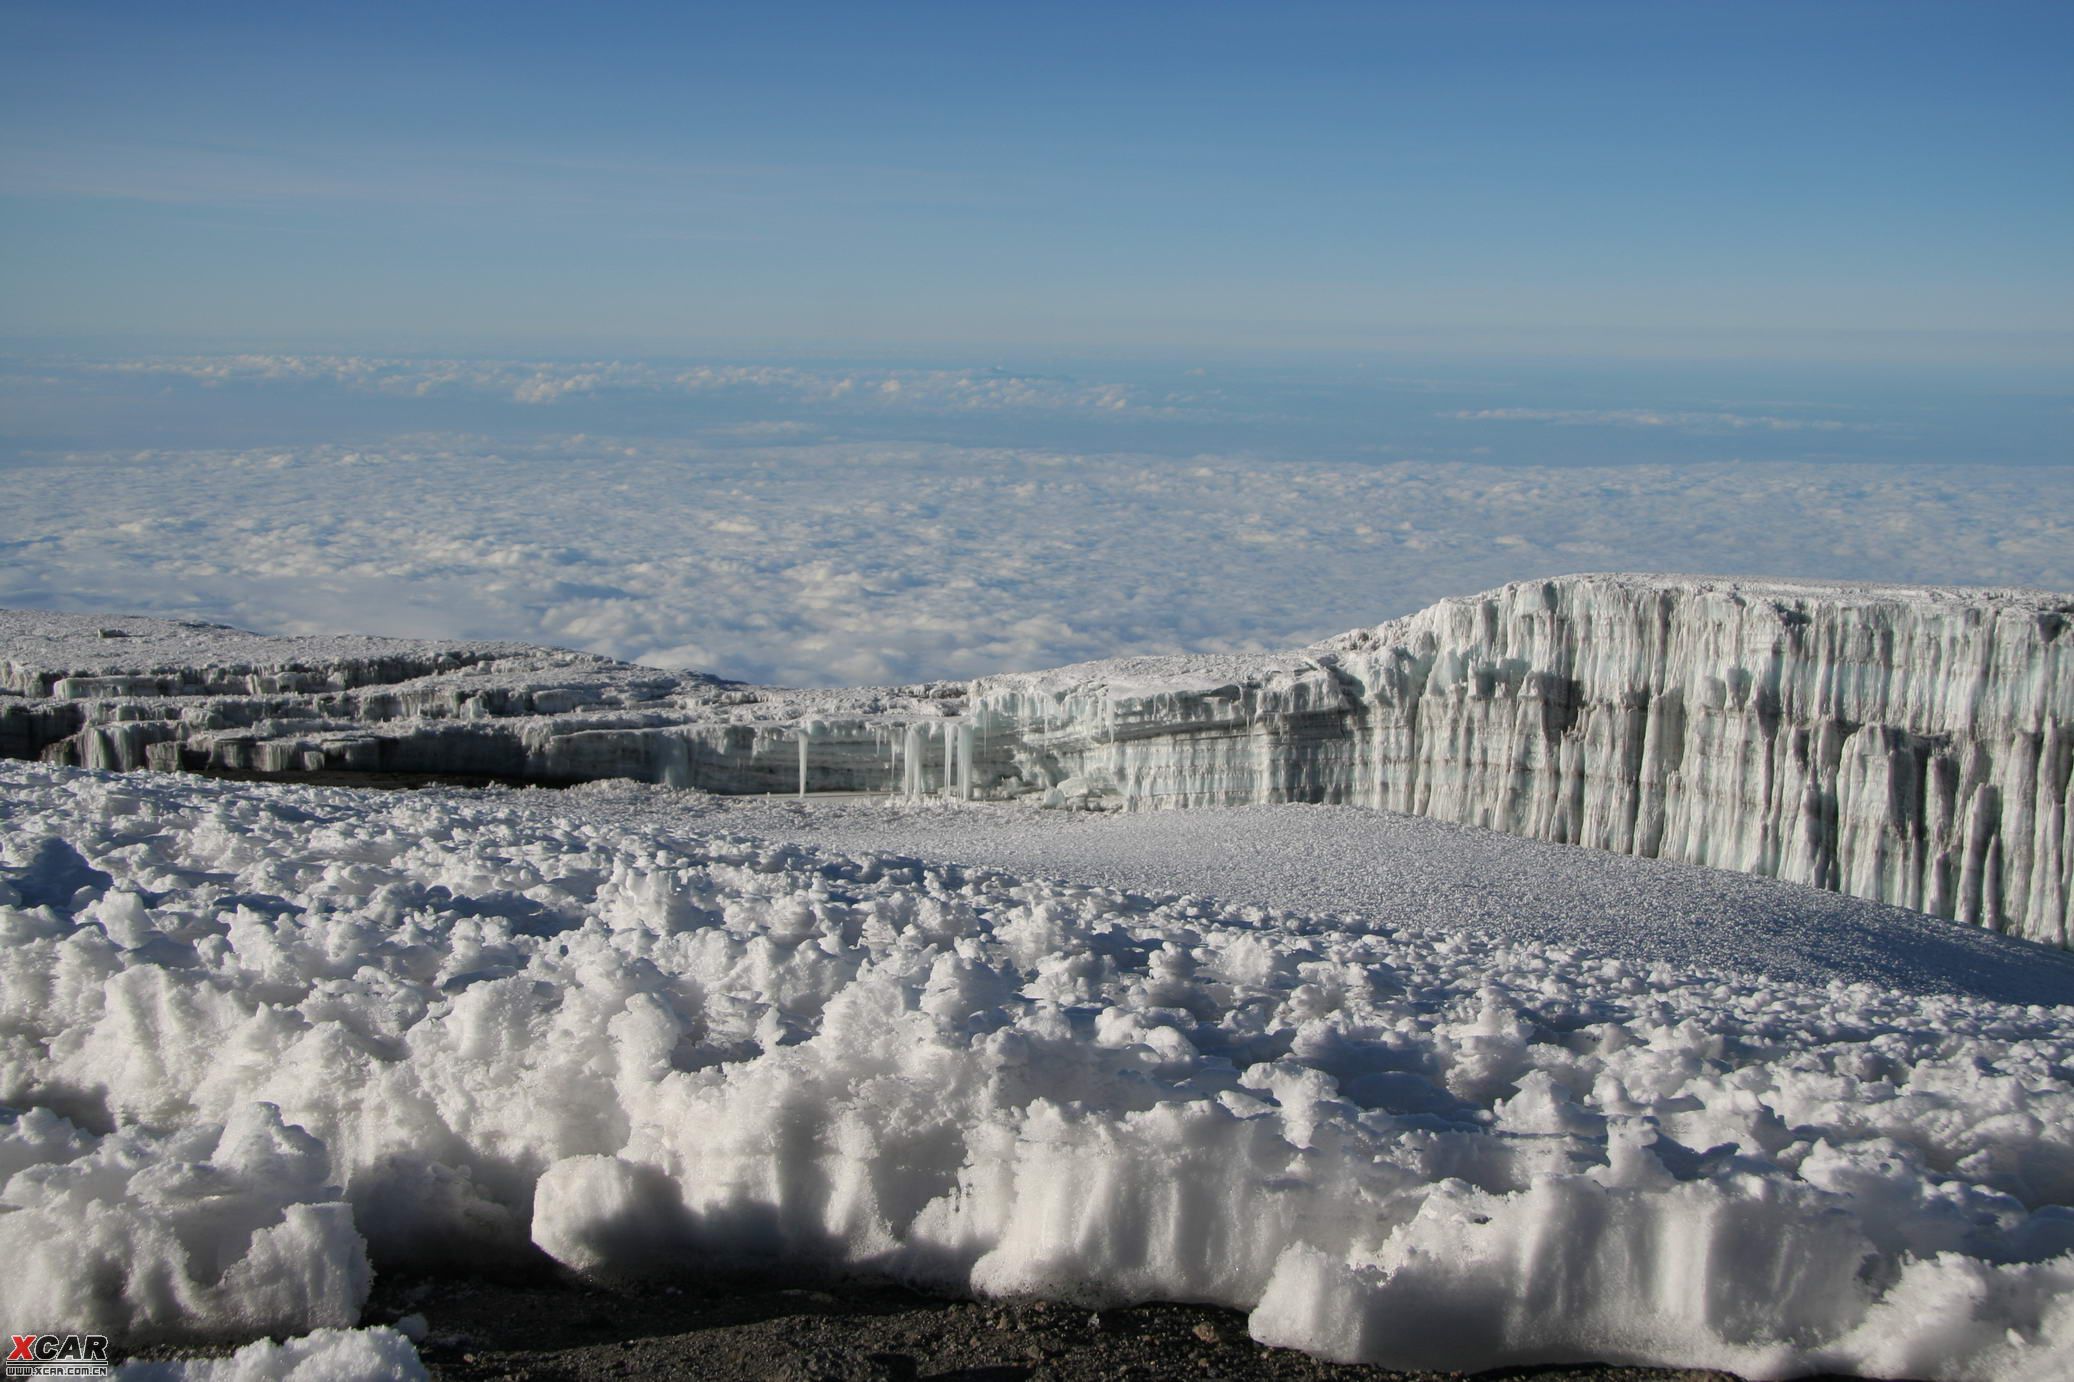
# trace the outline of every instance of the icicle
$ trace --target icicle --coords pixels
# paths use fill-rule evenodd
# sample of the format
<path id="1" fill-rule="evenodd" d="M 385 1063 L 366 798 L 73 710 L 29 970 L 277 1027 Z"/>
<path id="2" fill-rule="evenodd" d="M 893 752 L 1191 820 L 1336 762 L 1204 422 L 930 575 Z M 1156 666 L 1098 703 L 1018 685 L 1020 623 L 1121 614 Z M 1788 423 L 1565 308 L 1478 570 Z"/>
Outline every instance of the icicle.
<path id="1" fill-rule="evenodd" d="M 797 738 L 798 766 L 798 795 L 803 798 L 807 795 L 808 773 L 808 759 L 810 727 L 803 724 L 799 730 Z"/>
<path id="2" fill-rule="evenodd" d="M 974 729 L 978 740 L 978 752 L 981 757 L 985 756 L 987 748 L 987 741 L 988 719 L 975 717 Z"/>
<path id="3" fill-rule="evenodd" d="M 961 722 L 950 729 L 956 745 L 956 761 L 955 794 L 958 799 L 968 801 L 973 799 L 973 761 L 976 736 L 974 726 L 968 722 Z"/>
<path id="4" fill-rule="evenodd" d="M 918 798 L 923 794 L 925 782 L 924 743 L 924 729 L 919 723 L 910 723 L 906 730 L 904 750 L 903 794 L 910 799 Z"/>

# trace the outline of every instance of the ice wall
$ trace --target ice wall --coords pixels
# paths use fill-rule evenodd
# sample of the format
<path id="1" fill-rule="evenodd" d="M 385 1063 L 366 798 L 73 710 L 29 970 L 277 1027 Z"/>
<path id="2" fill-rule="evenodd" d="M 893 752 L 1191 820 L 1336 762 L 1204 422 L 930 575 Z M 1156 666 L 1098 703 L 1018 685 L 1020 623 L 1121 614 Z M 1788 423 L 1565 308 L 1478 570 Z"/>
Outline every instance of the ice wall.
<path id="1" fill-rule="evenodd" d="M 1121 660 L 960 683 L 826 692 L 757 688 L 519 645 L 268 639 L 216 628 L 134 621 L 113 630 L 70 616 L 0 614 L 0 753 L 110 769 L 439 773 L 547 783 L 623 777 L 725 793 L 866 792 L 1033 798 L 1057 805 L 1137 809 L 1306 801 L 1374 806 L 1536 838 L 1777 876 L 2067 945 L 2074 876 L 2074 596 L 1596 574 L 1514 584 L 1286 655 Z"/>
<path id="2" fill-rule="evenodd" d="M 1017 771 L 1139 807 L 1294 801 L 1364 804 L 1543 839 L 1771 875 L 1946 915 L 2066 946 L 2074 806 L 2074 599 L 2023 592 L 1953 591 L 1617 576 L 1581 576 L 1508 585 L 1278 659 L 1113 662 L 977 682 L 971 712 L 998 737 L 1016 743 Z"/>
<path id="3" fill-rule="evenodd" d="M 433 643 L 364 638 L 275 638 L 192 622 L 0 611 L 0 755 L 111 770 L 150 769 L 288 776 L 322 773 L 426 774 L 552 784 L 621 777 L 727 793 L 892 791 L 973 795 L 970 755 L 960 764 L 962 683 L 820 691 L 749 687 L 700 674 L 635 666 L 589 655 L 513 644 Z"/>

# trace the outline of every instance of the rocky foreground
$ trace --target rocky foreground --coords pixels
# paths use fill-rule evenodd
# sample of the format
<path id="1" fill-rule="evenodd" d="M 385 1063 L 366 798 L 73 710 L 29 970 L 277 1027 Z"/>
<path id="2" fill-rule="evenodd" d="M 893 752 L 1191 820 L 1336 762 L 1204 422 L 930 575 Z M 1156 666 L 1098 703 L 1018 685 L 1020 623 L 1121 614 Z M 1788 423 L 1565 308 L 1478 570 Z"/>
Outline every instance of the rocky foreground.
<path id="1" fill-rule="evenodd" d="M 1160 1382 L 1166 1379 L 1224 1379 L 1234 1382 L 1449 1382 L 1465 1375 L 1338 1364 L 1252 1341 L 1243 1314 L 1211 1307 L 1151 1304 L 1096 1311 L 1057 1301 L 970 1302 L 855 1282 L 698 1281 L 614 1289 L 566 1282 L 444 1278 L 396 1281 L 380 1290 L 369 1315 L 424 1328 L 419 1353 L 430 1378 L 458 1382 L 577 1382 L 696 1378 L 708 1382 Z M 1733 1373 L 1581 1363 L 1498 1369 L 1477 1377 L 1555 1382 L 1742 1382 Z M 207 1356 L 212 1350 L 155 1350 L 149 1357 Z"/>

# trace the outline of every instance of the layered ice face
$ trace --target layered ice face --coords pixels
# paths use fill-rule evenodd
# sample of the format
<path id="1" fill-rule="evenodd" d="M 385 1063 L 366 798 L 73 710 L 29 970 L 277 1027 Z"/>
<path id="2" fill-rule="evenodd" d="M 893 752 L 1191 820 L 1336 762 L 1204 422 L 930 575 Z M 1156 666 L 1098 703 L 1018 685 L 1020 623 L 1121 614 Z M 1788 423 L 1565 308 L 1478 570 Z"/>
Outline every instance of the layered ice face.
<path id="1" fill-rule="evenodd" d="M 1339 1358 L 1457 1368 L 1576 1357 L 1719 1366 L 1762 1377 L 1818 1369 L 1943 1378 L 2074 1376 L 2074 1007 L 1677 962 L 1422 919 L 1304 913 L 683 830 L 512 794 L 364 794 L 0 764 L 1 1098 L 19 1111 L 0 1133 L 0 1309 L 22 1329 L 94 1326 L 123 1335 L 288 1331 L 352 1321 L 373 1270 L 547 1258 L 599 1274 L 782 1262 L 864 1270 L 980 1293 L 1209 1301 L 1251 1312 L 1255 1336 Z M 2074 970 L 2038 949 L 2035 972 L 2074 1003 Z"/>
<path id="2" fill-rule="evenodd" d="M 2026 594 L 1597 576 L 1513 584 L 1280 659 L 1127 660 L 975 682 L 971 712 L 1013 755 L 1013 780 L 1056 780 L 1127 805 L 1182 806 L 1316 800 L 1372 806 L 1541 839 L 1759 873 L 1882 900 L 2061 945 L 2068 944 L 2074 847 L 2074 599 Z"/>
<path id="3" fill-rule="evenodd" d="M 2074 599 L 2043 594 L 1585 575 L 1517 584 L 1285 655 L 1121 660 L 963 682 L 829 692 L 754 688 L 522 645 L 264 638 L 215 627 L 18 613 L 0 617 L 9 698 L 0 699 L 0 752 L 92 767 L 447 773 L 558 783 L 620 777 L 729 793 L 855 792 L 1036 799 L 1060 806 L 1138 809 L 1304 801 L 1367 805 L 1548 840 L 1783 877 L 2067 946 L 2074 856 Z"/>

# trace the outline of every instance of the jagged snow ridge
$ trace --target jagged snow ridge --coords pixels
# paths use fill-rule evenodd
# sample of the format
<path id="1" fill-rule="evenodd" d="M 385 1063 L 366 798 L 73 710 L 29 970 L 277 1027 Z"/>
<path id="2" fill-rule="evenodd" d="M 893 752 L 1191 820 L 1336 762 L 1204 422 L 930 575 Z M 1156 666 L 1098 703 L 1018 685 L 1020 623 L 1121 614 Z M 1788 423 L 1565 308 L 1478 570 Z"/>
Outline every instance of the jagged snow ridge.
<path id="1" fill-rule="evenodd" d="M 1763 1378 L 1817 1367 L 1932 1378 L 2074 1377 L 2074 1010 L 1636 964 L 1574 947 L 1027 880 L 997 872 L 593 823 L 501 794 L 364 794 L 100 774 L 2 764 L 0 1098 L 24 1112 L 0 1133 L 0 1311 L 18 1326 L 219 1332 L 334 1324 L 355 1314 L 374 1266 L 545 1253 L 582 1270 L 820 1262 L 987 1292 L 1209 1300 L 1251 1311 L 1256 1336 L 1337 1357 L 1456 1368 L 1579 1357 L 1720 1366 Z M 100 1227 L 74 1240 L 47 1231 L 58 1215 Z"/>

